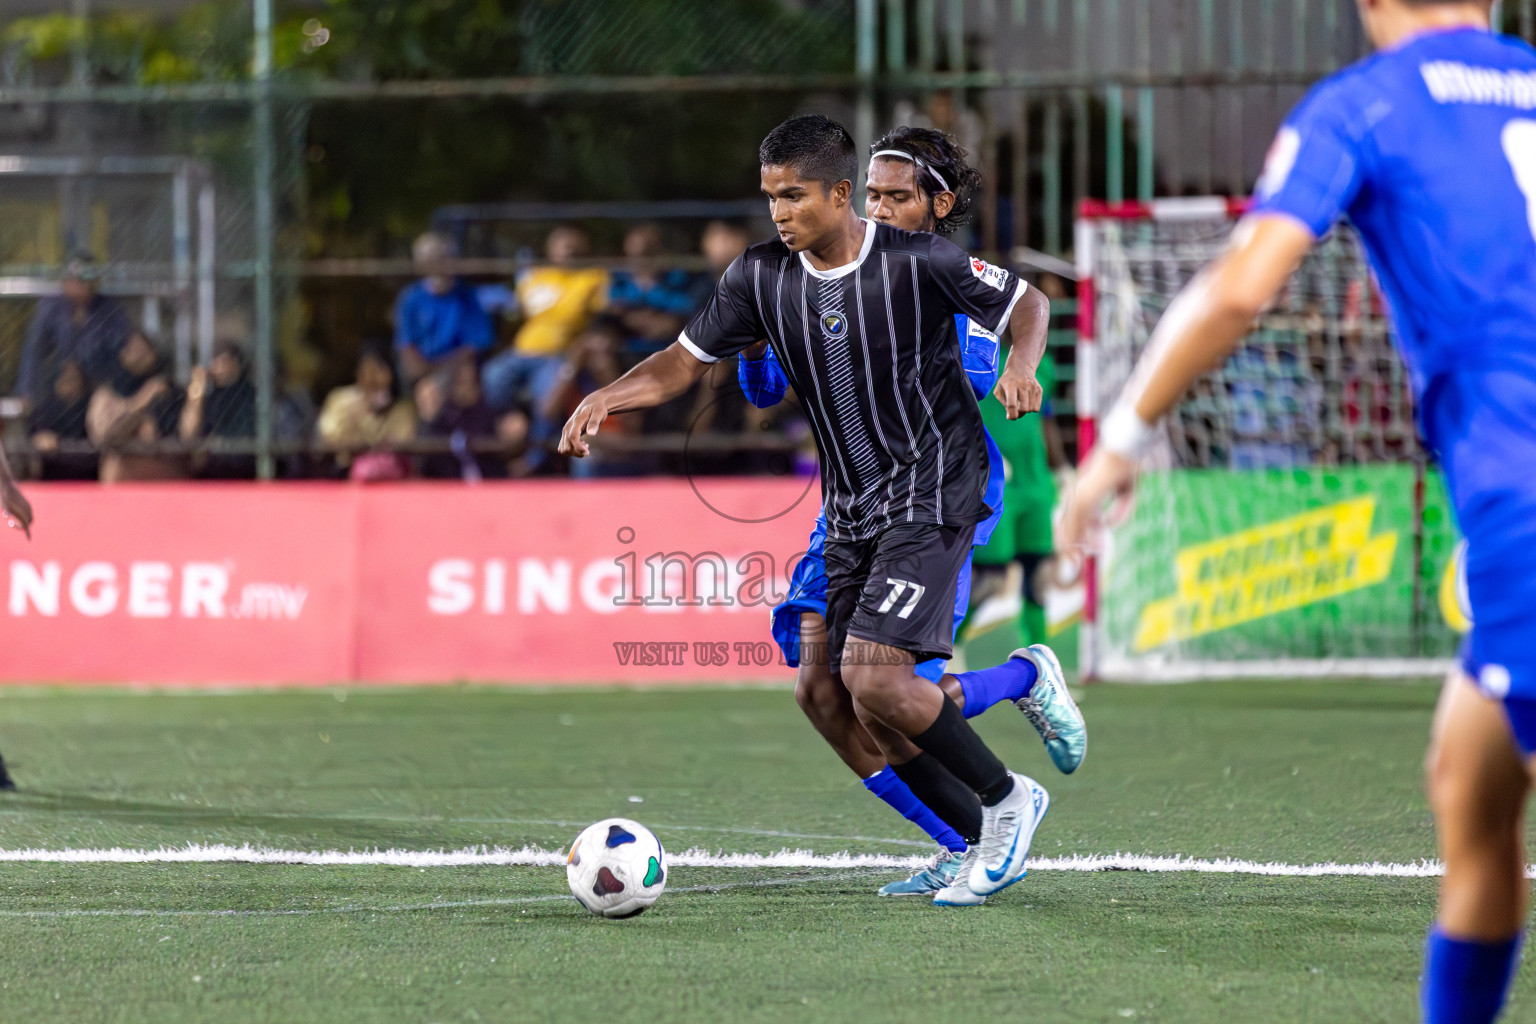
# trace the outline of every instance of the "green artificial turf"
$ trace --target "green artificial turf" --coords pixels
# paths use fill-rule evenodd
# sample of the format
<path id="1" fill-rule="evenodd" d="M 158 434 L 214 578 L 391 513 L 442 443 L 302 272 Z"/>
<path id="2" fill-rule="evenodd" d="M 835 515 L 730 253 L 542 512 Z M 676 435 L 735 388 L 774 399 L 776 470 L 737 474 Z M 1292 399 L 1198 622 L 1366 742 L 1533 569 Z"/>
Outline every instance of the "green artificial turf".
<path id="1" fill-rule="evenodd" d="M 1435 897 L 1433 879 L 1283 878 L 1221 874 L 1038 871 L 982 908 L 948 910 L 873 894 L 895 871 L 674 867 L 658 906 L 630 922 L 596 920 L 569 898 L 561 868 L 40 863 L 0 863 L 0 1021 L 715 1021 L 902 1021 L 965 1020 L 1234 1022 L 1412 1021 L 1420 947 Z M 671 851 L 925 853 L 923 838 L 866 792 L 809 730 L 787 690 L 367 690 L 187 695 L 72 689 L 0 693 L 0 746 L 23 789 L 0 797 L 0 850 L 236 843 L 300 850 L 564 845 L 583 824 L 618 813 L 650 824 Z M 979 722 L 1004 758 L 1049 786 L 1054 804 L 1033 849 L 1042 856 L 1122 852 L 1301 863 L 1420 860 L 1435 853 L 1418 768 L 1436 689 L 1418 683 L 1231 683 L 1149 688 L 1097 686 L 1086 693 L 1090 756 L 1077 776 L 1057 776 L 1025 721 L 1005 705 Z M 1536 1020 L 1535 981 L 1520 980 L 1507 1020 Z"/>

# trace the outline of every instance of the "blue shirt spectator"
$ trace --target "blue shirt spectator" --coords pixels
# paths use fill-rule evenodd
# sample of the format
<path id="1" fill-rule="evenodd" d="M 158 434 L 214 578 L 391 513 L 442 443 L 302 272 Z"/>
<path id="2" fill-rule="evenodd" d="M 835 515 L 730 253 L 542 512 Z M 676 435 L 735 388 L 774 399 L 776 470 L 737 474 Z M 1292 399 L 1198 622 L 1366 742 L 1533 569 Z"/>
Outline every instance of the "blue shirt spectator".
<path id="1" fill-rule="evenodd" d="M 66 269 L 62 295 L 40 299 L 25 339 L 14 393 L 37 404 L 52 393 L 54 379 L 67 362 L 75 362 L 85 373 L 91 386 L 103 381 L 117 369 L 118 354 L 134 329 L 131 319 L 117 300 L 98 294 L 96 287 L 98 272 L 87 254 L 72 255 Z"/>
<path id="2" fill-rule="evenodd" d="M 664 348 L 674 340 L 698 304 L 694 275 L 680 269 L 665 269 L 659 265 L 662 255 L 660 231 L 655 224 L 636 225 L 626 235 L 623 248 L 630 267 L 614 273 L 609 291 L 608 312 L 623 324 L 628 346 L 632 351 L 650 352 Z"/>
<path id="3" fill-rule="evenodd" d="M 404 376 L 414 381 L 456 354 L 466 351 L 480 353 L 489 350 L 494 340 L 494 330 L 491 320 L 479 303 L 476 290 L 464 282 L 441 272 L 443 264 L 455 256 L 453 242 L 441 234 L 427 233 L 418 238 L 413 247 L 413 259 L 426 275 L 402 291 L 397 302 L 395 346 Z"/>

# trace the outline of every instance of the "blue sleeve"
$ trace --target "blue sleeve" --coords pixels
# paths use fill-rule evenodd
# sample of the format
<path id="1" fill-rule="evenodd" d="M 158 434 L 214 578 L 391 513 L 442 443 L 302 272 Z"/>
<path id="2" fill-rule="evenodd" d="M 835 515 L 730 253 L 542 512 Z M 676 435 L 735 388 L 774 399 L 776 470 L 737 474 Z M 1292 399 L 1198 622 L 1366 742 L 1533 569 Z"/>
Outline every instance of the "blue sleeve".
<path id="1" fill-rule="evenodd" d="M 1359 130 L 1339 79 L 1333 79 L 1320 85 L 1293 110 L 1280 129 L 1270 149 L 1250 213 L 1276 213 L 1288 215 L 1304 224 L 1315 237 L 1322 237 L 1345 212 L 1361 190 L 1366 162 L 1364 132 Z"/>
<path id="2" fill-rule="evenodd" d="M 998 375 L 999 353 L 999 341 L 995 335 L 973 328 L 968 317 L 957 313 L 954 317 L 962 355 L 962 363 L 973 391 L 979 401 L 983 400 L 992 390 Z"/>
<path id="3" fill-rule="evenodd" d="M 749 359 L 743 356 L 738 360 L 738 379 L 743 392 L 751 403 L 758 408 L 769 408 L 779 403 L 783 398 L 788 386 L 787 377 L 770 346 L 761 359 Z"/>

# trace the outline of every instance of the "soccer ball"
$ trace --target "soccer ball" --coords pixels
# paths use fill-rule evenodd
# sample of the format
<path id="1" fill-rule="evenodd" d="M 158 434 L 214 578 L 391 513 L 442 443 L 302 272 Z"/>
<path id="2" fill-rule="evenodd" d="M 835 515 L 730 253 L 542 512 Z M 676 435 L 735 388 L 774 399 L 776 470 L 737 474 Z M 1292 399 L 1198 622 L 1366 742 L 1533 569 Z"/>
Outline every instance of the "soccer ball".
<path id="1" fill-rule="evenodd" d="M 650 907 L 663 892 L 666 880 L 664 850 L 655 835 L 643 825 L 625 818 L 609 818 L 589 826 L 572 842 L 567 859 L 567 879 L 574 897 L 592 913 L 611 919 L 633 917 Z"/>

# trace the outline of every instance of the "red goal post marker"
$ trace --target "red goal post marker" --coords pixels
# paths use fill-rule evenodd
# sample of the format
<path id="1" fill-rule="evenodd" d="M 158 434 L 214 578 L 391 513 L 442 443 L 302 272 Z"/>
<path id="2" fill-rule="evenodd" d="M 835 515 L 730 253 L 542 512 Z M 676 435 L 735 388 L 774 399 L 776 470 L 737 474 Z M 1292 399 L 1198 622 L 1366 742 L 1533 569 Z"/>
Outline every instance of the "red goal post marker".
<path id="1" fill-rule="evenodd" d="M 1121 221 L 1234 220 L 1245 212 L 1250 202 L 1246 197 L 1205 196 L 1110 202 L 1092 198 L 1080 200 L 1075 230 L 1075 260 L 1078 278 L 1076 373 L 1075 392 L 1079 466 L 1086 458 L 1096 442 L 1100 415 L 1098 380 L 1098 353 L 1096 331 L 1096 245 L 1095 222 L 1109 220 Z M 1080 638 L 1080 678 L 1086 682 L 1096 679 L 1100 663 L 1098 559 L 1090 553 L 1085 557 L 1081 572 L 1084 583 L 1084 607 Z"/>

